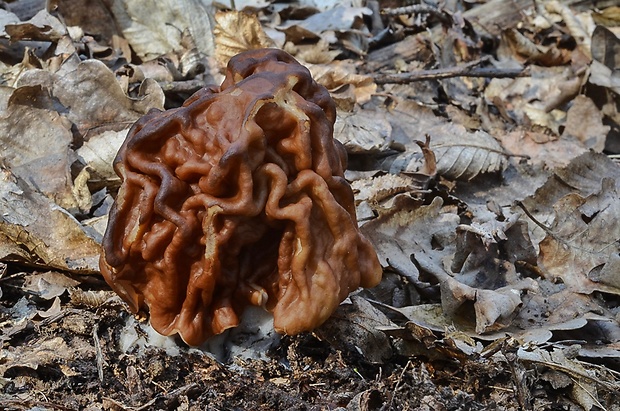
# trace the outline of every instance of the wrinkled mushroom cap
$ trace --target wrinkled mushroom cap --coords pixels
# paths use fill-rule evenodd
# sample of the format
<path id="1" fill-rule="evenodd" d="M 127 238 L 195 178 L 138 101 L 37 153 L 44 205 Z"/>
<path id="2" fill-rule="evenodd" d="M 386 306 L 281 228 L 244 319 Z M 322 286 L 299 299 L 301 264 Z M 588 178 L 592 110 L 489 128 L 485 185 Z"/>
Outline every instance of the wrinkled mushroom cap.
<path id="1" fill-rule="evenodd" d="M 273 312 L 275 330 L 289 335 L 311 330 L 324 322 L 353 289 L 377 285 L 382 273 L 375 251 L 358 230 L 352 191 L 342 175 L 346 166 L 346 152 L 333 137 L 335 106 L 327 90 L 312 80 L 309 71 L 280 49 L 247 51 L 230 60 L 222 87 L 206 87 L 189 98 L 182 107 L 164 112 L 152 110 L 132 127 L 113 165 L 123 182 L 110 214 L 100 265 L 105 279 L 135 312 L 148 309 L 153 327 L 165 336 L 177 333 L 190 345 L 198 345 L 210 337 L 238 324 L 242 312 L 248 304 L 262 306 Z"/>

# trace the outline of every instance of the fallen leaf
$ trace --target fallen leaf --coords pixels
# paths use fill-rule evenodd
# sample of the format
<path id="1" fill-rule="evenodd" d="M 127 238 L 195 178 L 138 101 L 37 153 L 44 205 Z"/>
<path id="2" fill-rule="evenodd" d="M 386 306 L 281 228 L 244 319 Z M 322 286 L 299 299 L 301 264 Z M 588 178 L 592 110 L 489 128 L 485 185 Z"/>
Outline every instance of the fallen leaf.
<path id="1" fill-rule="evenodd" d="M 58 269 L 81 273 L 91 273 L 98 272 L 98 263 L 101 246 L 85 233 L 84 229 L 74 217 L 45 197 L 19 181 L 8 170 L 4 169 L 1 174 L 0 185 L 0 231 L 4 235 L 4 239 L 9 240 L 11 245 L 21 248 L 27 253 L 28 258 L 26 262 L 43 267 Z M 10 257 L 2 255 L 0 259 Z"/>
<path id="2" fill-rule="evenodd" d="M 392 127 L 383 114 L 373 110 L 358 109 L 351 112 L 339 112 L 334 127 L 334 137 L 344 145 L 349 154 L 378 153 L 384 151 L 389 146 Z"/>
<path id="3" fill-rule="evenodd" d="M 377 328 L 391 325 L 390 320 L 380 311 L 375 308 L 365 299 L 357 296 L 351 296 L 351 304 L 342 303 L 333 315 L 319 328 L 315 332 L 321 339 L 325 339 L 338 349 L 354 352 L 359 352 L 368 362 L 380 364 L 392 357 L 392 350 L 388 337 Z"/>
<path id="4" fill-rule="evenodd" d="M 215 38 L 215 51 L 217 60 L 224 66 L 227 64 L 230 58 L 242 52 L 254 49 L 274 47 L 274 43 L 264 32 L 258 19 L 255 15 L 237 11 L 230 11 L 228 12 L 216 12 L 215 17 L 217 24 L 213 31 Z"/>
<path id="5" fill-rule="evenodd" d="M 616 181 L 606 177 L 602 181 L 601 191 L 584 198 L 577 193 L 568 194 L 560 199 L 554 206 L 556 216 L 553 223 L 549 228 L 548 234 L 539 245 L 540 249 L 539 262 L 551 280 L 560 279 L 574 292 L 587 293 L 602 291 L 620 295 L 620 288 L 588 279 L 588 274 L 598 267 L 614 261 L 612 256 L 620 254 L 620 246 L 617 241 L 620 237 L 620 224 L 617 217 L 620 213 L 620 194 L 616 186 Z M 605 281 L 612 284 L 620 284 L 620 277 Z"/>
<path id="6" fill-rule="evenodd" d="M 318 39 L 321 38 L 321 34 L 327 31 L 348 31 L 352 29 L 361 29 L 364 27 L 363 20 L 363 16 L 372 14 L 371 10 L 367 8 L 338 5 L 323 12 L 315 14 L 304 20 L 284 24 L 277 28 L 287 34 L 287 40 L 293 43 L 298 43 L 304 40 Z"/>
<path id="7" fill-rule="evenodd" d="M 401 172 L 417 172 L 423 163 L 423 156 L 415 141 L 422 140 L 424 135 L 430 135 L 430 148 L 436 156 L 437 174 L 450 179 L 470 180 L 482 174 L 501 172 L 507 164 L 507 155 L 499 143 L 485 131 L 468 132 L 463 126 L 454 124 L 435 116 L 432 111 L 410 102 L 402 102 L 394 109 L 385 114 L 392 125 L 393 131 L 391 138 L 392 142 L 403 144 L 405 149 L 403 153 L 387 157 L 381 161 L 380 168 L 395 174 Z"/>
<path id="8" fill-rule="evenodd" d="M 190 0 L 179 2 L 172 0 L 161 0 L 155 3 L 144 0 L 120 0 L 112 2 L 111 11 L 118 26 L 139 57 L 146 61 L 174 51 L 178 52 L 184 49 L 182 42 L 184 30 L 188 30 L 198 49 L 203 55 L 212 56 L 215 49 L 211 24 L 209 17 L 212 10 L 199 0 Z"/>
<path id="9" fill-rule="evenodd" d="M 49 271 L 49 272 L 38 274 L 27 275 L 22 289 L 47 300 L 55 298 L 65 293 L 69 288 L 74 287 L 80 284 L 80 282 L 72 279 L 69 277 L 61 273 L 53 271 Z"/>
<path id="10" fill-rule="evenodd" d="M 573 101 L 572 105 L 568 111 L 564 131 L 562 134 L 562 139 L 569 137 L 574 137 L 581 141 L 586 148 L 591 149 L 598 152 L 602 152 L 605 147 L 605 143 L 610 127 L 603 124 L 603 115 L 592 100 L 585 96 L 577 96 Z"/>
<path id="11" fill-rule="evenodd" d="M 379 217 L 363 225 L 361 229 L 364 234 L 372 243 L 377 251 L 382 267 L 388 267 L 415 283 L 421 283 L 419 270 L 412 260 L 413 256 L 417 262 L 423 261 L 424 266 L 442 268 L 444 259 L 453 255 L 454 251 L 455 230 L 460 218 L 450 209 L 443 210 L 443 200 L 439 197 L 435 197 L 429 205 L 425 206 L 405 195 L 396 196 L 393 206 L 387 210 L 380 210 Z"/>

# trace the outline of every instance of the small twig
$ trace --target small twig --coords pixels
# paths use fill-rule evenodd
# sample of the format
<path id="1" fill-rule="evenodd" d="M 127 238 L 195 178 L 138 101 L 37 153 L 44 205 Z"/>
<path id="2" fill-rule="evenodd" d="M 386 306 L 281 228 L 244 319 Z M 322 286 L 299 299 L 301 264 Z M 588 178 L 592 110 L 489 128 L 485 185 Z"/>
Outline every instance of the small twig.
<path id="1" fill-rule="evenodd" d="M 408 6 L 395 8 L 385 8 L 381 10 L 381 15 L 392 16 L 415 14 L 429 14 L 438 18 L 442 22 L 447 24 L 451 23 L 451 16 L 444 11 L 432 6 L 426 5 L 417 4 Z"/>
<path id="2" fill-rule="evenodd" d="M 516 201 L 515 204 L 516 205 L 523 210 L 526 215 L 538 226 L 549 235 L 555 239 L 557 239 L 557 237 L 553 232 L 553 231 L 543 224 L 536 219 L 529 211 L 521 201 Z"/>
<path id="3" fill-rule="evenodd" d="M 387 408 L 387 409 L 391 409 L 393 403 L 394 397 L 398 390 L 403 378 L 405 373 L 409 367 L 409 366 L 413 364 L 409 360 L 407 363 L 400 374 L 396 383 L 393 390 L 394 395 L 391 396 L 389 404 Z"/>
<path id="4" fill-rule="evenodd" d="M 93 328 L 93 332 L 94 344 L 96 352 L 96 361 L 97 365 L 98 375 L 100 382 L 103 382 L 104 375 L 103 372 L 103 357 L 102 353 L 101 346 L 98 334 L 98 325 L 99 324 L 95 323 Z"/>
<path id="5" fill-rule="evenodd" d="M 512 376 L 514 386 L 516 390 L 516 397 L 521 410 L 533 410 L 531 394 L 526 384 L 526 370 L 522 362 L 519 358 L 517 354 L 519 347 L 518 341 L 513 338 L 509 338 L 502 344 L 501 351 L 508 363 Z"/>
<path id="6" fill-rule="evenodd" d="M 477 68 L 473 67 L 481 63 L 482 59 L 463 66 L 426 70 L 418 70 L 406 73 L 384 74 L 379 74 L 374 76 L 374 81 L 378 84 L 406 84 L 414 82 L 457 77 L 473 77 L 496 78 L 512 78 L 529 76 L 528 70 L 518 69 Z"/>
<path id="7" fill-rule="evenodd" d="M 149 409 L 152 409 L 153 404 L 160 400 L 165 399 L 172 399 L 176 398 L 180 395 L 185 393 L 190 390 L 198 386 L 198 383 L 191 383 L 173 390 L 165 394 L 159 394 L 146 403 L 139 407 L 135 408 L 136 411 L 141 411 Z"/>
<path id="8" fill-rule="evenodd" d="M 192 94 L 204 87 L 205 87 L 206 83 L 201 80 L 194 79 L 192 80 L 179 81 L 165 82 L 158 82 L 160 86 L 165 93 L 188 93 Z"/>
<path id="9" fill-rule="evenodd" d="M 396 15 L 413 14 L 420 13 L 435 14 L 441 11 L 435 7 L 427 5 L 415 4 L 417 5 L 412 5 L 408 6 L 393 8 L 385 8 L 381 10 L 381 14 L 388 15 Z"/>

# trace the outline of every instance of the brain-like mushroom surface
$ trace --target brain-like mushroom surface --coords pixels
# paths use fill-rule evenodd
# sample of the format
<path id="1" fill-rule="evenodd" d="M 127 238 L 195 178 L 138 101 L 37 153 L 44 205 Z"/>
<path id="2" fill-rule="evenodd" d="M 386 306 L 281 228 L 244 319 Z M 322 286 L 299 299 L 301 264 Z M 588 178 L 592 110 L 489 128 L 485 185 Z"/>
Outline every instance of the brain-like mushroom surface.
<path id="1" fill-rule="evenodd" d="M 343 177 L 347 153 L 333 137 L 335 106 L 327 90 L 312 79 L 309 71 L 284 52 L 270 48 L 243 53 L 230 60 L 222 86 L 205 88 L 190 97 L 182 107 L 163 112 L 153 109 L 132 127 L 113 164 L 123 182 L 109 216 L 100 266 L 107 283 L 129 304 L 131 311 L 149 311 L 152 326 L 163 335 L 178 333 L 189 345 L 199 345 L 208 338 L 238 324 L 242 311 L 249 305 L 260 305 L 273 312 L 275 330 L 281 333 L 294 334 L 317 327 L 326 320 L 353 289 L 377 285 L 382 271 L 373 247 L 358 231 L 352 190 Z"/>

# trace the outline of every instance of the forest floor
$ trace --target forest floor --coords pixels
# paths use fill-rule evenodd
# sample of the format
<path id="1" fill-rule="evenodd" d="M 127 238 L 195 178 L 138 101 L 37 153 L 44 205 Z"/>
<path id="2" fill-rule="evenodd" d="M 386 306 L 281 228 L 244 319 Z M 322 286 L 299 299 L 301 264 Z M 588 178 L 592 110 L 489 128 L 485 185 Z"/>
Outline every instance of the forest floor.
<path id="1" fill-rule="evenodd" d="M 620 38 L 620 9 L 610 1 L 539 1 L 511 0 L 423 2 L 369 1 L 232 2 L 239 11 L 205 1 L 159 2 L 147 11 L 131 1 L 3 2 L 0 62 L 0 262 L 0 410 L 620 410 Z M 178 336 L 162 337 L 150 328 L 147 314 L 133 315 L 100 275 L 98 263 L 108 212 L 121 183 L 110 166 L 131 125 L 152 108 L 173 109 L 206 84 L 221 84 L 227 60 L 242 51 L 264 47 L 282 48 L 308 67 L 315 80 L 329 90 L 339 111 L 334 134 L 350 154 L 347 176 L 354 191 L 360 230 L 377 251 L 384 277 L 377 288 L 356 291 L 315 331 L 294 336 L 277 336 L 268 319 L 246 315 L 243 326 L 198 347 L 189 347 Z"/>

